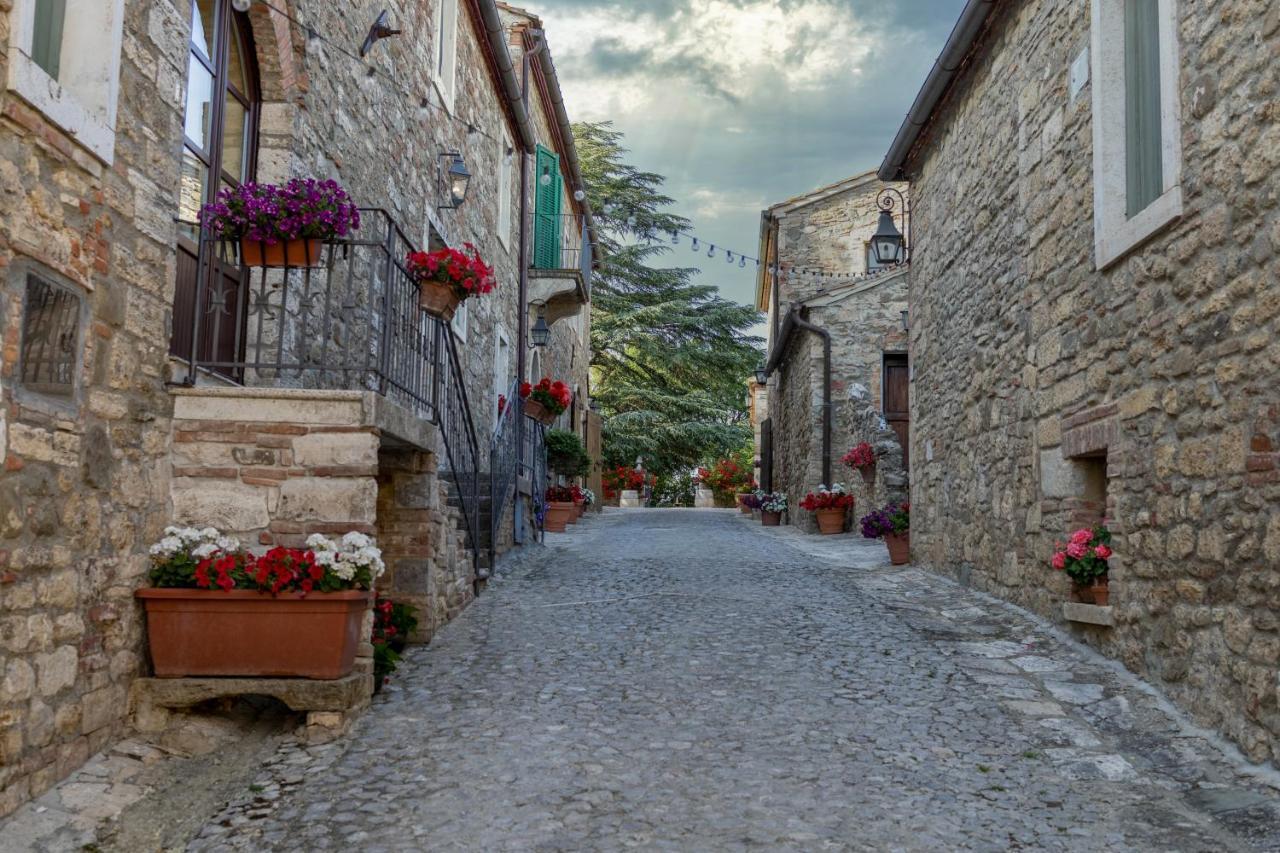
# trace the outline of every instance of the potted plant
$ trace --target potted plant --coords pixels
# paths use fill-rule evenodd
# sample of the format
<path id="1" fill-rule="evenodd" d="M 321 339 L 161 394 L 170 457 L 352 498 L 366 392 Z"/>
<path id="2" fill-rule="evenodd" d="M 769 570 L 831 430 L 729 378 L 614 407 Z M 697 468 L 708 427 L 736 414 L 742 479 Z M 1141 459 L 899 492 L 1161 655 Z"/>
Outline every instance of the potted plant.
<path id="1" fill-rule="evenodd" d="M 891 565 L 902 565 L 910 561 L 909 513 L 910 503 L 897 504 L 891 503 L 880 509 L 876 510 L 865 516 L 860 521 L 862 535 L 869 539 L 883 539 L 888 549 Z"/>
<path id="2" fill-rule="evenodd" d="M 360 218 L 358 209 L 341 186 L 332 180 L 318 181 L 312 178 L 294 178 L 282 186 L 251 182 L 223 189 L 201 209 L 201 222 L 216 238 L 239 241 L 241 263 L 246 266 L 285 267 L 315 266 L 319 265 L 323 242 L 345 237 L 359 228 Z"/>
<path id="3" fill-rule="evenodd" d="M 741 509 L 744 514 L 750 515 L 755 511 L 761 509 L 762 497 L 766 494 L 763 490 L 756 488 L 742 497 L 741 504 Z"/>
<path id="4" fill-rule="evenodd" d="M 760 498 L 761 521 L 763 526 L 779 526 L 782 513 L 786 512 L 788 508 L 787 496 L 779 491 L 774 493 L 761 493 Z"/>
<path id="5" fill-rule="evenodd" d="M 824 485 L 820 485 L 817 492 L 809 492 L 800 503 L 800 507 L 814 513 L 816 517 L 820 533 L 827 535 L 843 533 L 847 512 L 855 503 L 854 497 L 847 492 L 842 484 L 836 482 L 829 489 Z"/>
<path id="6" fill-rule="evenodd" d="M 697 482 L 711 490 L 717 506 L 730 507 L 740 505 L 740 495 L 753 488 L 750 462 L 748 458 L 750 451 L 742 451 L 734 456 L 722 458 L 716 461 L 709 467 L 700 467 L 697 472 Z"/>
<path id="7" fill-rule="evenodd" d="M 1082 601 L 1100 606 L 1108 606 L 1109 600 L 1108 559 L 1114 554 L 1110 546 L 1112 535 L 1103 522 L 1091 528 L 1083 528 L 1074 532 L 1067 543 L 1056 543 L 1056 551 L 1051 561 L 1053 569 L 1064 571 L 1072 580 Z"/>
<path id="8" fill-rule="evenodd" d="M 547 463 L 550 469 L 565 477 L 582 477 L 590 472 L 591 460 L 581 439 L 576 433 L 567 430 L 551 429 L 546 432 L 544 439 L 547 456 Z"/>
<path id="9" fill-rule="evenodd" d="M 492 268 L 484 263 L 475 246 L 464 242 L 465 251 L 445 247 L 431 252 L 410 252 L 406 258 L 407 272 L 419 287 L 419 301 L 422 309 L 446 322 L 451 321 L 460 303 L 473 296 L 487 294 L 497 285 Z"/>
<path id="10" fill-rule="evenodd" d="M 397 667 L 408 640 L 418 622 L 413 608 L 407 604 L 393 601 L 379 596 L 374 603 L 374 621 L 371 638 L 374 655 L 374 692 L 379 693 Z"/>
<path id="11" fill-rule="evenodd" d="M 384 569 L 381 553 L 370 537 L 353 531 L 337 542 L 317 533 L 308 539 L 306 549 L 274 548 L 256 555 L 213 528 L 203 529 L 168 527 L 163 538 L 151 548 L 150 587 L 135 592 L 145 607 L 152 661 L 157 677 L 210 676 L 264 676 L 338 679 L 352 671 L 363 616 L 374 594 L 370 590 Z"/>
<path id="12" fill-rule="evenodd" d="M 594 492 L 590 488 L 582 487 L 580 490 L 583 496 L 583 506 L 584 512 L 597 504 L 597 499 Z"/>
<path id="13" fill-rule="evenodd" d="M 859 472 L 868 488 L 873 488 L 875 483 L 876 467 L 876 456 L 874 450 L 868 442 L 861 442 L 842 457 L 842 463 Z"/>
<path id="14" fill-rule="evenodd" d="M 567 526 L 575 512 L 574 497 L 572 486 L 551 486 L 546 491 L 545 495 L 546 503 L 545 530 L 552 532 L 565 532 Z"/>
<path id="15" fill-rule="evenodd" d="M 544 377 L 538 384 L 523 383 L 520 390 L 521 397 L 524 398 L 524 411 L 525 415 L 542 424 L 549 425 L 570 406 L 572 395 L 565 383 L 559 380 L 553 381 L 548 377 Z"/>

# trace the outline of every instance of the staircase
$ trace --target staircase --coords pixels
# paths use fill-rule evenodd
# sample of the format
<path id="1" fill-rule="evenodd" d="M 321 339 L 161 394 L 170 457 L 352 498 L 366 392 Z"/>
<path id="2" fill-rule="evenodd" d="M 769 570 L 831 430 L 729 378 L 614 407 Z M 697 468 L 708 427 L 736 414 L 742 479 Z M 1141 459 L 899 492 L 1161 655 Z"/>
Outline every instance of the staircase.
<path id="1" fill-rule="evenodd" d="M 491 480 L 488 472 L 480 472 L 478 477 L 476 501 L 470 511 L 475 513 L 474 526 L 475 538 L 472 543 L 477 579 L 487 579 L 492 571 L 493 550 L 493 500 L 491 492 Z M 448 505 L 452 508 L 464 510 L 464 502 L 457 486 L 458 480 L 451 477 L 447 479 L 448 487 Z M 468 473 L 461 479 L 466 480 L 472 476 Z"/>

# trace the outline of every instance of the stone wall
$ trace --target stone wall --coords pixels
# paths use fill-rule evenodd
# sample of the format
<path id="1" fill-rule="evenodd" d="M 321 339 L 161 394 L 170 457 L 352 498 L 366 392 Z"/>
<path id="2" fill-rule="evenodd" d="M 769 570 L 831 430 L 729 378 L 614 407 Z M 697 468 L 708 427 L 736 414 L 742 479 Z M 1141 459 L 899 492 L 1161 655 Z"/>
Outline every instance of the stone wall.
<path id="1" fill-rule="evenodd" d="M 1256 761 L 1280 761 L 1280 475 L 1275 448 L 1280 447 L 1280 292 L 1275 285 L 1280 273 L 1280 112 L 1276 111 L 1280 10 L 1265 3 L 1235 0 L 1217 4 L 1179 3 L 1184 215 L 1105 272 L 1094 268 L 1091 90 L 1070 96 L 1068 68 L 1090 40 L 1089 4 L 1036 2 L 1005 5 L 914 158 L 914 251 L 911 278 L 913 383 L 913 548 L 919 560 L 1059 621 L 1069 582 L 1048 566 L 1054 543 L 1103 506 L 1116 536 L 1110 574 L 1114 628 L 1073 628 L 1081 638 L 1155 683 L 1201 723 L 1223 732 Z"/>
<path id="2" fill-rule="evenodd" d="M 821 341 L 814 335 L 804 333 L 794 337 L 788 347 L 786 360 L 775 374 L 773 395 L 769 405 L 772 421 L 773 449 L 773 491 L 787 494 L 790 507 L 786 521 L 816 531 L 816 522 L 811 514 L 799 508 L 799 500 L 821 480 L 822 420 L 822 350 Z"/>

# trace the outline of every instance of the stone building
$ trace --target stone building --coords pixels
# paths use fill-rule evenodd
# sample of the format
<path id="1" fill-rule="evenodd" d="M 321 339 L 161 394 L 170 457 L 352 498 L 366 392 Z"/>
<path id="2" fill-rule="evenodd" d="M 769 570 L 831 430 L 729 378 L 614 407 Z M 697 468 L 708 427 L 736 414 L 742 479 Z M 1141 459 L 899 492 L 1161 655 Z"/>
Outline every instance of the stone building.
<path id="1" fill-rule="evenodd" d="M 914 558 L 1064 624 L 1077 636 L 1147 678 L 1204 725 L 1221 731 L 1256 762 L 1280 762 L 1280 200 L 1280 7 L 1255 0 L 1061 3 L 1031 0 L 999 4 L 969 3 L 878 172 L 881 179 L 911 181 L 912 494 Z M 1068 621 L 1069 580 L 1049 567 L 1054 545 L 1075 528 L 1105 518 L 1115 535 L 1108 604 Z"/>
<path id="2" fill-rule="evenodd" d="M 843 482 L 855 496 L 857 510 L 905 498 L 908 479 L 904 447 L 908 429 L 906 399 L 908 360 L 904 319 L 907 308 L 907 289 L 904 267 L 880 265 L 869 245 L 880 219 L 877 201 L 887 188 L 899 212 L 897 187 L 879 182 L 874 172 L 866 172 L 772 206 L 761 213 L 756 308 L 767 316 L 768 399 L 753 410 L 766 418 L 756 418 L 757 456 L 761 461 L 760 481 L 766 489 L 785 492 L 791 500 L 789 523 L 816 531 L 813 515 L 798 508 L 799 499 L 822 483 Z M 876 481 L 873 487 L 839 461 L 850 448 L 867 440 L 878 453 Z"/>
<path id="3" fill-rule="evenodd" d="M 149 546 L 172 521 L 216 526 L 257 545 L 297 544 L 311 531 L 376 533 L 389 565 L 385 593 L 419 605 L 424 639 L 468 603 L 481 583 L 487 549 L 484 488 L 495 457 L 531 492 L 532 459 L 498 451 L 517 442 L 515 429 L 500 430 L 496 399 L 524 372 L 531 282 L 538 203 L 536 159 L 554 158 L 572 242 L 591 232 L 589 208 L 572 197 L 581 182 L 555 78 L 535 71 L 541 114 L 536 127 L 509 41 L 520 37 L 493 0 L 391 0 L 383 5 L 399 35 L 380 40 L 360 59 L 372 19 L 339 2 L 255 2 L 243 13 L 228 0 L 100 0 L 65 14 L 61 3 L 0 2 L 4 90 L 0 95 L 0 489 L 0 816 L 40 793 L 122 732 L 134 680 L 146 673 L 144 623 L 132 592 L 146 582 Z M 213 190 L 251 180 L 277 182 L 296 176 L 334 178 L 365 211 L 353 241 L 328 249 L 323 270 L 248 274 L 191 224 Z M 496 268 L 498 290 L 468 303 L 448 328 L 420 315 L 401 267 L 405 251 L 467 242 Z M 561 299 L 585 314 L 590 271 L 551 265 L 542 274 L 575 283 Z M 519 538 L 509 507 L 519 502 L 504 481 L 495 530 L 500 548 Z M 472 175 L 464 202 L 451 200 L 446 172 L 458 158 Z"/>

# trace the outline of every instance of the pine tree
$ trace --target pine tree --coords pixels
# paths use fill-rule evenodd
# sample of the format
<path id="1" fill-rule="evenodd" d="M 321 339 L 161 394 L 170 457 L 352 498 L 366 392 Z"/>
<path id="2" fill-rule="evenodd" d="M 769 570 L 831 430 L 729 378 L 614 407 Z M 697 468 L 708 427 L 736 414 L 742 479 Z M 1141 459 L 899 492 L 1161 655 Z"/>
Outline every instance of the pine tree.
<path id="1" fill-rule="evenodd" d="M 593 395 L 604 413 L 604 453 L 606 465 L 629 465 L 642 456 L 647 469 L 662 473 L 682 470 L 742 447 L 752 437 L 746 407 L 746 380 L 761 358 L 762 341 L 747 332 L 758 319 L 753 308 L 723 300 L 713 287 L 694 284 L 696 269 L 656 265 L 671 249 L 670 234 L 688 228 L 688 220 L 665 211 L 674 201 L 660 191 L 665 178 L 627 165 L 621 135 L 608 123 L 580 123 L 573 130 L 604 256 L 592 282 Z"/>

